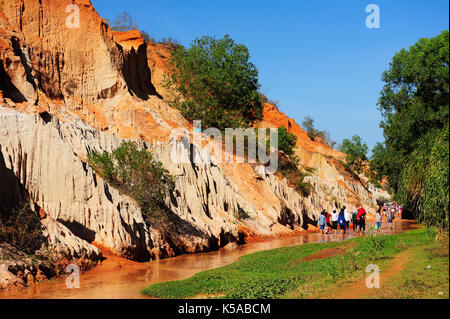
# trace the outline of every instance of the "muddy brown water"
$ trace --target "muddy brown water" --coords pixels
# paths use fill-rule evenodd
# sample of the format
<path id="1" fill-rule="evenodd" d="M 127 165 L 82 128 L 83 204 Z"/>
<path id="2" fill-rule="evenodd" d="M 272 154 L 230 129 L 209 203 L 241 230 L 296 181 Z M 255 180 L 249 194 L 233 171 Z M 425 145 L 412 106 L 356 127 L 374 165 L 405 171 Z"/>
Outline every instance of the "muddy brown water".
<path id="1" fill-rule="evenodd" d="M 351 232 L 345 235 L 333 234 L 307 233 L 291 237 L 285 237 L 245 244 L 231 250 L 222 249 L 214 252 L 181 255 L 173 258 L 140 263 L 128 261 L 112 256 L 106 256 L 106 260 L 92 270 L 80 275 L 80 289 L 67 289 L 66 284 L 66 278 L 61 277 L 37 284 L 35 284 L 28 288 L 23 288 L 0 292 L 0 298 L 27 299 L 140 299 L 146 297 L 139 292 L 144 288 L 152 284 L 168 281 L 186 279 L 199 272 L 223 266 L 238 261 L 241 256 L 260 251 L 312 243 L 346 240 L 358 236 Z M 395 222 L 393 230 L 388 229 L 385 223 L 382 232 L 386 234 L 393 234 L 416 228 L 417 224 L 410 221 L 400 220 Z"/>

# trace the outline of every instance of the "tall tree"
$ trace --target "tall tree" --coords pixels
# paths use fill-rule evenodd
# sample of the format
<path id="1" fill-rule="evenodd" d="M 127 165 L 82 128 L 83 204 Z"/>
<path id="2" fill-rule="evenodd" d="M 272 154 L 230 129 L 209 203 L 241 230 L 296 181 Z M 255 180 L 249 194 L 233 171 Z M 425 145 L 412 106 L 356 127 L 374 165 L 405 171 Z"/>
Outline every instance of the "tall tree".
<path id="1" fill-rule="evenodd" d="M 389 185 L 397 200 L 404 204 L 406 209 L 414 212 L 419 220 L 431 225 L 437 225 L 448 228 L 449 195 L 448 190 L 448 168 L 449 150 L 448 146 L 449 104 L 449 34 L 447 30 L 435 37 L 427 39 L 423 38 L 407 50 L 402 48 L 394 57 L 388 70 L 384 72 L 382 78 L 385 83 L 378 103 L 383 119 L 380 125 L 384 132 L 385 142 L 374 148 L 371 167 L 376 170 L 378 176 L 388 176 Z"/>
<path id="2" fill-rule="evenodd" d="M 207 36 L 194 40 L 189 50 L 179 45 L 172 53 L 169 62 L 170 75 L 166 82 L 167 87 L 175 89 L 179 94 L 170 101 L 172 105 L 180 110 L 183 116 L 190 120 L 202 120 L 203 127 L 215 127 L 221 129 L 228 128 L 245 127 L 257 120 L 262 119 L 262 103 L 258 90 L 260 86 L 258 80 L 258 72 L 255 66 L 249 61 L 250 57 L 247 47 L 242 44 L 237 44 L 227 35 L 221 39 L 217 39 Z"/>
<path id="3" fill-rule="evenodd" d="M 344 164 L 345 168 L 352 172 L 359 174 L 362 170 L 362 166 L 363 162 L 367 160 L 367 156 L 368 148 L 367 144 L 363 142 L 360 136 L 354 135 L 351 140 L 349 139 L 344 139 L 342 143 L 339 148 L 340 151 L 346 154 L 346 158 Z"/>

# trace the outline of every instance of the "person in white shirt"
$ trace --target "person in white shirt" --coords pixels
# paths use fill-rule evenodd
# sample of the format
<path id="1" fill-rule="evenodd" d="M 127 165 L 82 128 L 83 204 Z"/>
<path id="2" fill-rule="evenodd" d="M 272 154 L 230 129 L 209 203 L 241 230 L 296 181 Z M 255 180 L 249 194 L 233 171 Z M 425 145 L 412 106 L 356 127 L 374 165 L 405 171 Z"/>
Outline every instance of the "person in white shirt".
<path id="1" fill-rule="evenodd" d="M 344 207 L 344 217 L 347 225 L 346 229 L 349 229 L 350 221 L 351 218 L 349 213 L 345 205 Z"/>
<path id="2" fill-rule="evenodd" d="M 338 216 L 339 216 L 337 211 L 335 210 L 337 209 L 333 210 L 332 214 L 331 215 L 332 227 L 334 232 L 336 232 L 337 228 L 337 226 Z"/>

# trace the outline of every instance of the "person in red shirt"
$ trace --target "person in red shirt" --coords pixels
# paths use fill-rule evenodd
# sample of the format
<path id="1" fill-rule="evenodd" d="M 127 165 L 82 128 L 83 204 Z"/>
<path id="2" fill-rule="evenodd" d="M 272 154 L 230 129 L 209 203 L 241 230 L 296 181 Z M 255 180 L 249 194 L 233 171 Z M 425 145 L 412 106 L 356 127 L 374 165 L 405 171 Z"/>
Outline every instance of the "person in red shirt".
<path id="1" fill-rule="evenodd" d="M 357 215 L 357 219 L 359 227 L 359 233 L 363 235 L 364 235 L 365 231 L 366 212 L 364 208 L 361 207 L 358 211 Z"/>

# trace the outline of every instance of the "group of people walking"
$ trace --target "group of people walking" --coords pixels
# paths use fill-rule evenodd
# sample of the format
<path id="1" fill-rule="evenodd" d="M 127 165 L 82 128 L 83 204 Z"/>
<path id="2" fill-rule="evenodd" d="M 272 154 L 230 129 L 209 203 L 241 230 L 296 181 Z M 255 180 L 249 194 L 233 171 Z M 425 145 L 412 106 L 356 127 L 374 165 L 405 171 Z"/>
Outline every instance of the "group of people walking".
<path id="1" fill-rule="evenodd" d="M 321 213 L 318 220 L 318 224 L 321 233 L 326 234 L 331 230 L 335 233 L 339 230 L 343 234 L 350 230 L 350 226 L 351 224 L 352 232 L 364 235 L 366 228 L 366 217 L 367 213 L 365 209 L 362 207 L 357 210 L 354 210 L 350 213 L 344 205 L 339 211 L 335 209 L 331 214 L 324 210 Z M 396 204 L 386 204 L 379 207 L 375 215 L 374 222 L 374 229 L 377 235 L 381 233 L 382 224 L 383 218 L 387 223 L 388 226 L 392 231 L 393 227 L 393 222 L 397 215 L 402 213 L 402 207 Z"/>
<path id="2" fill-rule="evenodd" d="M 375 226 L 374 228 L 378 235 L 381 231 L 383 218 L 385 219 L 389 227 L 392 231 L 393 227 L 393 222 L 396 217 L 396 215 L 401 215 L 403 208 L 400 206 L 396 204 L 385 204 L 378 209 L 375 216 Z"/>
<path id="3" fill-rule="evenodd" d="M 331 214 L 323 210 L 319 217 L 318 224 L 320 228 L 321 233 L 328 233 L 331 228 L 335 234 L 338 230 L 344 234 L 348 231 L 350 231 L 350 225 L 352 225 L 352 230 L 357 233 L 364 234 L 366 229 L 366 213 L 365 209 L 361 207 L 358 211 L 354 210 L 350 215 L 345 205 L 339 212 L 335 209 Z"/>

